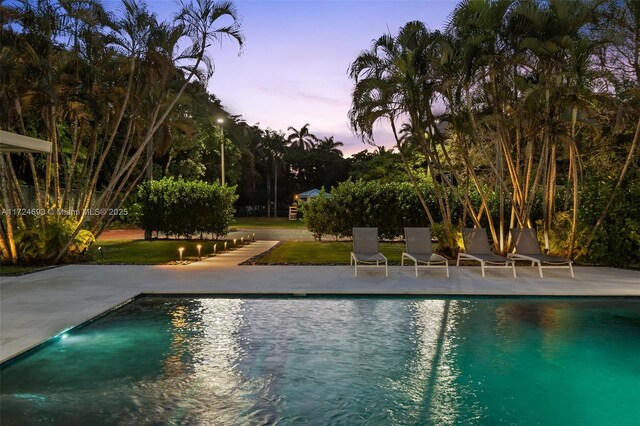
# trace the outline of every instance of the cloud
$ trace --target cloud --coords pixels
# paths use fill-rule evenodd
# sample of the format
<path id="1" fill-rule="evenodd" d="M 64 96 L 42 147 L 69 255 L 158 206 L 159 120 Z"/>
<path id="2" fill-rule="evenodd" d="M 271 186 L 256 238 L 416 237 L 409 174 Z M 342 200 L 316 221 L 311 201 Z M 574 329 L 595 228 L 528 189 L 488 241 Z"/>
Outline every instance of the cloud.
<path id="1" fill-rule="evenodd" d="M 271 96 L 285 98 L 289 100 L 302 102 L 305 104 L 309 102 L 319 102 L 333 106 L 341 106 L 344 102 L 343 100 L 334 97 L 324 96 L 308 92 L 294 91 L 289 91 L 276 88 L 272 86 L 256 85 L 255 89 Z M 280 82 L 279 87 L 282 87 Z"/>

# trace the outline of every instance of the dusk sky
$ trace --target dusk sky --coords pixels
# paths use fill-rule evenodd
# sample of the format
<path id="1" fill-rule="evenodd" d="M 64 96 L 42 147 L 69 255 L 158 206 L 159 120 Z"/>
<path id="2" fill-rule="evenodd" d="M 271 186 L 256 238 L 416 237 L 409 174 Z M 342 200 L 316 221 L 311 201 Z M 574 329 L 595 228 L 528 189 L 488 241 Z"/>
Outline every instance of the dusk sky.
<path id="1" fill-rule="evenodd" d="M 290 126 L 298 128 L 310 122 L 310 131 L 319 137 L 332 136 L 346 144 L 343 150 L 347 155 L 372 147 L 364 143 L 350 131 L 347 115 L 353 83 L 347 76 L 347 69 L 359 52 L 370 47 L 372 40 L 389 31 L 395 35 L 400 27 L 410 20 L 424 21 L 430 29 L 442 29 L 455 5 L 456 1 L 306 1 L 253 1 L 235 0 L 246 40 L 242 54 L 238 56 L 237 43 L 225 38 L 222 44 L 211 49 L 217 70 L 209 84 L 209 91 L 219 97 L 227 110 L 233 114 L 241 114 L 249 124 L 259 123 L 259 127 L 285 131 Z M 150 8 L 163 15 L 162 10 L 177 11 L 177 3 L 167 2 L 150 2 Z M 393 146 L 389 132 L 380 130 L 375 135 L 377 145 Z"/>

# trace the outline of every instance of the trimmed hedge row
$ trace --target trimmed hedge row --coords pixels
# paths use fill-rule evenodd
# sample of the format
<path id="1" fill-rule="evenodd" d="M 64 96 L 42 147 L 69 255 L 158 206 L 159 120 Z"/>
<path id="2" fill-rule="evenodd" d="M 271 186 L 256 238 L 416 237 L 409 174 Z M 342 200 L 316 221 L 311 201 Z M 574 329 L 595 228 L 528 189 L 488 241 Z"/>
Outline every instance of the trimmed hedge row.
<path id="1" fill-rule="evenodd" d="M 160 180 L 145 181 L 139 188 L 138 195 L 141 208 L 140 225 L 147 231 L 161 233 L 168 236 L 174 236 L 188 237 L 199 234 L 210 233 L 217 237 L 226 235 L 233 218 L 234 212 L 233 204 L 238 197 L 235 193 L 236 186 L 231 187 L 223 186 L 217 183 L 211 184 L 200 181 L 191 181 L 175 180 L 171 178 L 164 178 Z"/>
<path id="2" fill-rule="evenodd" d="M 321 239 L 323 235 L 350 236 L 354 226 L 367 226 L 378 227 L 379 236 L 384 239 L 391 239 L 403 234 L 403 226 L 428 226 L 427 219 L 418 199 L 409 183 L 385 183 L 357 181 L 358 182 L 346 181 L 333 188 L 330 197 L 322 195 L 313 199 L 301 207 L 308 228 L 316 238 Z"/>
<path id="3" fill-rule="evenodd" d="M 340 237 L 351 236 L 352 227 L 377 227 L 380 238 L 391 239 L 402 236 L 406 226 L 429 226 L 428 220 L 420 202 L 411 184 L 406 182 L 394 183 L 367 182 L 360 180 L 342 182 L 336 187 L 332 188 L 330 197 L 321 196 L 313 199 L 301 208 L 308 228 L 316 238 L 321 239 L 323 235 L 332 235 Z M 442 219 L 434 190 L 431 186 L 423 184 L 421 190 L 436 222 L 442 223 Z M 469 218 L 463 225 L 464 212 L 463 208 L 454 196 L 449 196 L 453 226 L 472 225 Z M 498 195 L 492 192 L 488 200 L 492 214 L 497 214 L 499 202 Z M 478 208 L 482 201 L 476 190 L 470 190 L 470 197 L 474 205 Z M 537 201 L 531 214 L 534 220 L 541 216 L 541 205 Z M 508 201 L 505 210 L 509 209 Z M 439 229 L 433 230 L 436 235 Z M 481 222 L 487 222 L 486 217 Z"/>

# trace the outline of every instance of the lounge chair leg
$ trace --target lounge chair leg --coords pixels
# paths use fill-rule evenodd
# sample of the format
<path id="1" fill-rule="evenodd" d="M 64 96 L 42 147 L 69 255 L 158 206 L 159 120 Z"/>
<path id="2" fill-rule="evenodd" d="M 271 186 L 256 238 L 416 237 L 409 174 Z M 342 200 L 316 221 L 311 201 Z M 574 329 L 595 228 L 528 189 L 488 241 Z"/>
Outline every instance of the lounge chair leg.
<path id="1" fill-rule="evenodd" d="M 538 264 L 539 274 L 540 278 L 543 278 L 543 273 L 541 265 L 541 262 L 536 263 Z"/>
<path id="2" fill-rule="evenodd" d="M 450 277 L 449 274 L 448 261 L 445 265 L 446 271 L 446 275 L 448 279 Z"/>
<path id="3" fill-rule="evenodd" d="M 418 264 L 416 260 L 415 265 L 415 276 L 417 279 L 418 275 Z"/>
<path id="4" fill-rule="evenodd" d="M 484 262 L 481 262 L 481 267 L 482 277 L 485 277 L 485 273 Z"/>
<path id="5" fill-rule="evenodd" d="M 458 254 L 456 265 L 458 268 L 460 261 L 460 255 Z"/>
<path id="6" fill-rule="evenodd" d="M 569 263 L 569 267 L 572 279 L 573 278 L 575 278 L 574 273 L 572 266 L 572 263 Z"/>
<path id="7" fill-rule="evenodd" d="M 357 277 L 357 259 L 355 262 L 355 277 Z"/>
<path id="8" fill-rule="evenodd" d="M 514 279 L 515 278 L 517 278 L 515 266 L 515 262 L 513 261 L 512 260 L 511 264 L 513 272 Z"/>
<path id="9" fill-rule="evenodd" d="M 385 276 L 388 277 L 388 265 L 386 261 L 385 262 Z"/>

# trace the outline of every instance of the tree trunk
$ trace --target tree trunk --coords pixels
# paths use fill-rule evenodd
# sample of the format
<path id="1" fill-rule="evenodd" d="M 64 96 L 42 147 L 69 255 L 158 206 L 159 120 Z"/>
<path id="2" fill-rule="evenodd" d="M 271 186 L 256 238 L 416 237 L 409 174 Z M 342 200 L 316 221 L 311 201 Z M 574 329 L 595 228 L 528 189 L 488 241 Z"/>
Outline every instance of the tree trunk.
<path id="1" fill-rule="evenodd" d="M 267 217 L 271 217 L 271 177 L 267 167 L 267 213 Z"/>
<path id="2" fill-rule="evenodd" d="M 277 158 L 274 157 L 274 217 L 277 217 L 278 192 L 277 190 L 278 188 L 278 179 L 277 162 Z"/>
<path id="3" fill-rule="evenodd" d="M 7 166 L 6 167 L 4 156 L 0 155 L 0 184 L 2 195 L 2 209 L 6 211 L 6 236 L 7 240 L 5 245 L 8 246 L 8 257 L 11 261 L 11 263 L 16 264 L 18 259 L 14 235 L 14 230 L 13 217 L 15 212 L 12 212 L 12 206 L 9 200 L 8 188 L 8 184 L 6 176 Z M 6 247 L 2 247 L 3 253 Z"/>

